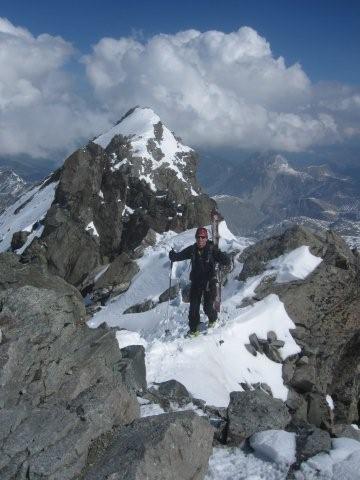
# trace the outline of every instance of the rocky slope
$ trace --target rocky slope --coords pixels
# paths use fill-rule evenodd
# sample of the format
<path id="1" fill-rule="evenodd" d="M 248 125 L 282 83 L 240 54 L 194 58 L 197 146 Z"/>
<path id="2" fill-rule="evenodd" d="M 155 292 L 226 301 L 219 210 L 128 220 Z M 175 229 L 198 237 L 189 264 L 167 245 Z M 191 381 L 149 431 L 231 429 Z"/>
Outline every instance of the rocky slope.
<path id="1" fill-rule="evenodd" d="M 312 253 L 324 259 L 313 274 L 304 280 L 281 284 L 267 277 L 255 291 L 257 302 L 271 293 L 278 295 L 297 327 L 292 334 L 302 349 L 301 355 L 285 362 L 283 369 L 284 381 L 291 387 L 289 401 L 296 416 L 318 426 L 330 428 L 332 423 L 327 408 L 326 396 L 330 395 L 334 401 L 334 422 L 346 424 L 358 421 L 359 415 L 360 375 L 359 376 L 360 360 L 360 257 L 357 250 L 351 251 L 342 239 L 331 232 L 314 233 L 301 227 L 293 227 L 281 235 L 264 240 L 249 248 L 242 255 L 244 266 L 239 278 L 243 281 L 250 276 L 261 274 L 266 263 L 302 245 L 309 245 Z"/>
<path id="2" fill-rule="evenodd" d="M 30 188 L 25 181 L 12 170 L 8 168 L 0 167 L 0 212 L 7 207 L 16 201 L 26 190 Z"/>
<path id="3" fill-rule="evenodd" d="M 89 288 L 98 270 L 107 266 L 121 253 L 130 253 L 144 241 L 151 241 L 155 234 L 171 229 L 177 231 L 207 223 L 214 202 L 202 193 L 195 176 L 197 159 L 195 152 L 176 138 L 151 109 L 135 108 L 127 113 L 113 129 L 90 142 L 87 146 L 78 150 L 65 160 L 63 167 L 0 216 L 1 250 L 6 250 L 12 246 L 13 250 L 24 254 L 25 260 L 41 264 L 79 288 Z"/>
<path id="4" fill-rule="evenodd" d="M 5 253 L 0 255 L 0 441 L 0 476 L 3 480 L 31 478 L 55 480 L 67 480 L 99 478 L 139 479 L 148 478 L 202 479 L 205 472 L 212 445 L 212 429 L 209 424 L 192 413 L 182 413 L 138 420 L 132 423 L 140 414 L 136 393 L 139 376 L 137 365 L 142 362 L 120 351 L 113 331 L 105 328 L 91 330 L 84 323 L 85 312 L 81 297 L 77 290 L 58 277 L 43 273 L 38 268 L 20 263 L 17 255 Z"/>

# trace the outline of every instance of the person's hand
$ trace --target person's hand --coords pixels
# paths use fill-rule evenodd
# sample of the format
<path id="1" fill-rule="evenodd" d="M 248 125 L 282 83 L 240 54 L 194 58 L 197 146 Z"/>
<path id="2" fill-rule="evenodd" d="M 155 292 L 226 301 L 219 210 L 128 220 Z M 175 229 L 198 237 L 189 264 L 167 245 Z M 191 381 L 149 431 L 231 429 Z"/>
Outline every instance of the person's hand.
<path id="1" fill-rule="evenodd" d="M 176 253 L 172 248 L 169 253 L 169 258 L 171 262 L 174 262 L 176 254 Z"/>

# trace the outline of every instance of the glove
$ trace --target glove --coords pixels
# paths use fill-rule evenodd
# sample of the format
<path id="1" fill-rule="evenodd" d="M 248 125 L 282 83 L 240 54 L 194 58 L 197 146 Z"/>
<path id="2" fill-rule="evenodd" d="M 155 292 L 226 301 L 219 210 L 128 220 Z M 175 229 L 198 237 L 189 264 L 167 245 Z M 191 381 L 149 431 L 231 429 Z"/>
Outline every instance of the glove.
<path id="1" fill-rule="evenodd" d="M 169 253 L 169 258 L 171 262 L 174 262 L 175 261 L 176 253 L 172 248 Z"/>

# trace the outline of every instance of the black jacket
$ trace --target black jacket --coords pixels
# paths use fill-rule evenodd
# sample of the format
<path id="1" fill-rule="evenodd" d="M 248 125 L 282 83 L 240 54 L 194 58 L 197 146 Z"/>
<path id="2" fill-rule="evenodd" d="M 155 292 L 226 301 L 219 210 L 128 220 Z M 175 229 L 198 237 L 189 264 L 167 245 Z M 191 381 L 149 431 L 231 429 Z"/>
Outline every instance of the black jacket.
<path id="1" fill-rule="evenodd" d="M 191 259 L 192 267 L 190 275 L 190 280 L 195 284 L 204 286 L 215 277 L 215 261 L 225 266 L 230 265 L 230 258 L 226 253 L 222 252 L 216 247 L 214 245 L 212 241 L 207 241 L 207 242 L 204 248 L 200 250 L 196 243 L 187 247 L 178 253 L 174 252 L 172 259 L 174 261 L 181 261 Z"/>

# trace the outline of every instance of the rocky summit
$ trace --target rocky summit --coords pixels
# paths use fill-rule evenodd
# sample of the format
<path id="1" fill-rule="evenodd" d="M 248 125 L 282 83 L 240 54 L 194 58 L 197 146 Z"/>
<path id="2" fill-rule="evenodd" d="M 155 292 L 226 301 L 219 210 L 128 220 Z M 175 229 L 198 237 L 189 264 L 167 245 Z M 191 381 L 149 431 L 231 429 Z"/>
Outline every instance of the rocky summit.
<path id="1" fill-rule="evenodd" d="M 68 157 L 61 168 L 3 213 L 0 219 L 1 250 L 5 251 L 12 246 L 13 250 L 24 254 L 25 261 L 37 262 L 79 288 L 89 288 L 99 270 L 107 266 L 122 252 L 129 253 L 141 245 L 151 231 L 160 233 L 169 230 L 179 231 L 209 222 L 209 215 L 214 203 L 207 195 L 203 194 L 196 180 L 197 156 L 192 149 L 182 144 L 151 109 L 137 107 L 129 112 L 108 132 L 96 138 L 85 147 L 78 150 Z M 20 232 L 26 232 L 21 238 Z M 15 234 L 17 241 L 12 241 Z"/>

